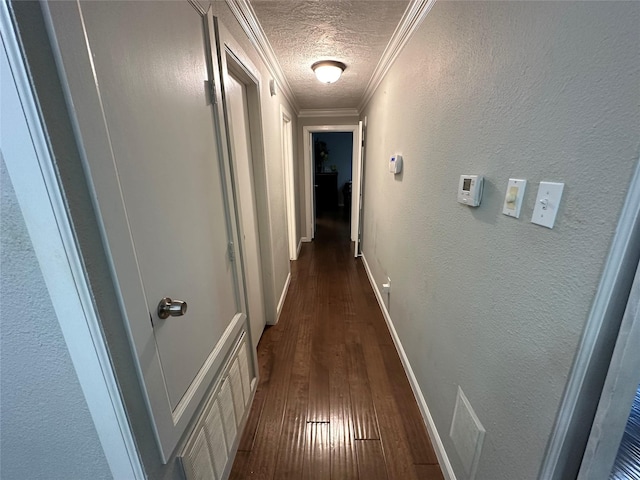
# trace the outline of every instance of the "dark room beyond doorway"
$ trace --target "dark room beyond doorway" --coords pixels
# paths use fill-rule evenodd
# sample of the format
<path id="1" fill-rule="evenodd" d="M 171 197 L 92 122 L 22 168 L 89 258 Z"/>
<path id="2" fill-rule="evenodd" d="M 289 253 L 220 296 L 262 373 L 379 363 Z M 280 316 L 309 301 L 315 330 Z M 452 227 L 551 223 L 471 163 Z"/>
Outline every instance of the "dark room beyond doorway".
<path id="1" fill-rule="evenodd" d="M 351 209 L 353 138 L 353 132 L 324 132 L 312 134 L 315 195 L 315 210 L 314 215 L 317 228 L 321 230 L 329 224 L 334 228 L 344 231 L 347 239 L 349 235 L 349 229 Z"/>

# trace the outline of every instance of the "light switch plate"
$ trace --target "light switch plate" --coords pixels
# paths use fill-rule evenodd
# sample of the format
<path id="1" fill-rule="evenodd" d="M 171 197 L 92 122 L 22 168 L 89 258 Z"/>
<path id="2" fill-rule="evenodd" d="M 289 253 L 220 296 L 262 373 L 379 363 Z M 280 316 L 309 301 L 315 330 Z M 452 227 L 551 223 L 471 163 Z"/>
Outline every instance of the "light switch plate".
<path id="1" fill-rule="evenodd" d="M 509 179 L 503 207 L 503 214 L 516 218 L 519 218 L 527 181 L 523 179 Z"/>
<path id="2" fill-rule="evenodd" d="M 559 208 L 564 186 L 564 183 L 544 182 L 540 183 L 531 222 L 551 229 L 554 225 L 557 213 Z"/>

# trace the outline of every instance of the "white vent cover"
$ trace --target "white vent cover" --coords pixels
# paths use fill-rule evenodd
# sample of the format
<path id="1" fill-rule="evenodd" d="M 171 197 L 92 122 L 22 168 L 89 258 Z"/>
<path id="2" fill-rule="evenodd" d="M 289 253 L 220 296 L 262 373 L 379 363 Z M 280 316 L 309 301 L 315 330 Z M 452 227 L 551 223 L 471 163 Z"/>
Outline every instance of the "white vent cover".
<path id="1" fill-rule="evenodd" d="M 186 450 L 182 457 L 182 462 L 185 473 L 187 479 L 192 480 L 217 480 L 214 470 L 213 463 L 210 454 L 207 440 L 204 428 L 200 428 L 196 438 L 191 447 Z"/>
<path id="2" fill-rule="evenodd" d="M 247 344 L 243 333 L 237 343 L 234 352 L 223 370 L 218 386 L 213 388 L 212 393 L 187 443 L 179 457 L 182 463 L 186 480 L 221 480 L 228 469 L 231 454 L 237 439 L 238 427 L 243 420 L 248 402 L 251 397 L 251 385 Z"/>
<path id="3" fill-rule="evenodd" d="M 485 430 L 472 408 L 462 389 L 458 385 L 458 390 L 455 407 L 450 432 L 450 436 L 461 460 L 467 474 L 469 480 L 473 480 L 475 477 L 479 460 L 485 432 Z"/>
<path id="4" fill-rule="evenodd" d="M 217 399 L 213 404 L 205 420 L 205 429 L 209 442 L 210 452 L 213 458 L 213 462 L 217 478 L 221 478 L 225 468 L 228 459 L 227 450 L 227 445 L 225 439 L 222 421 Z"/>
<path id="5" fill-rule="evenodd" d="M 239 349 L 238 358 L 242 383 L 245 407 L 248 402 L 250 397 L 250 388 L 251 390 L 249 371 L 248 360 L 247 343 L 243 342 Z"/>
<path id="6" fill-rule="evenodd" d="M 233 439 L 235 439 L 237 430 L 233 400 L 229 379 L 226 377 L 222 384 L 219 395 L 219 402 L 221 407 L 223 424 L 226 437 L 229 443 L 232 443 Z"/>
<path id="7" fill-rule="evenodd" d="M 230 381 L 236 413 L 236 424 L 239 425 L 243 417 L 245 405 L 243 393 L 242 383 L 238 361 L 237 357 L 233 362 L 228 377 Z"/>

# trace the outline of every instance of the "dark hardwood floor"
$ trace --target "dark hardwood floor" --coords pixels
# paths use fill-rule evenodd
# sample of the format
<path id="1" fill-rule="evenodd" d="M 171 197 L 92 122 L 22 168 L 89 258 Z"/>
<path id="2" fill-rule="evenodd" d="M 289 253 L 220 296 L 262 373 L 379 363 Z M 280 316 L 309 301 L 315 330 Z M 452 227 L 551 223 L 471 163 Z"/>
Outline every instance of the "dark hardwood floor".
<path id="1" fill-rule="evenodd" d="M 255 397 L 230 477 L 234 479 L 291 479 L 434 480 L 443 478 L 412 392 L 361 261 L 352 257 L 348 226 L 339 214 L 326 214 L 318 222 L 315 242 L 303 244 L 300 258 L 292 264 L 291 284 L 278 324 L 265 330 L 258 347 L 260 375 Z"/>

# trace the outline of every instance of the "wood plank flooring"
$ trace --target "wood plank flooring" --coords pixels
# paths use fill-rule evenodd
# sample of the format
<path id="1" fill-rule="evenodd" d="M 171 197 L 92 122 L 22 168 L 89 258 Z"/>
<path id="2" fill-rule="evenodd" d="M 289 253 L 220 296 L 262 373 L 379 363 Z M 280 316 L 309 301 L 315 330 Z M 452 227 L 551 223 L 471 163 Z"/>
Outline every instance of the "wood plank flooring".
<path id="1" fill-rule="evenodd" d="M 439 480 L 443 477 L 410 386 L 361 262 L 352 257 L 348 226 L 339 215 L 326 215 L 318 221 L 315 242 L 304 244 L 299 259 L 292 263 L 292 280 L 278 325 L 266 329 L 258 346 L 259 382 L 248 420 L 242 435 L 230 478 L 236 480 L 252 479 L 269 480 L 357 480 Z"/>

